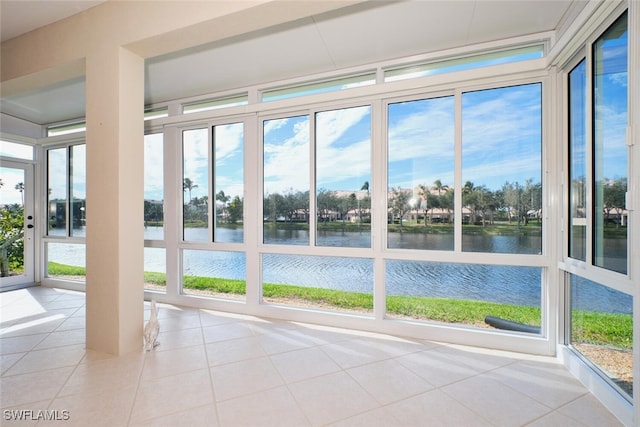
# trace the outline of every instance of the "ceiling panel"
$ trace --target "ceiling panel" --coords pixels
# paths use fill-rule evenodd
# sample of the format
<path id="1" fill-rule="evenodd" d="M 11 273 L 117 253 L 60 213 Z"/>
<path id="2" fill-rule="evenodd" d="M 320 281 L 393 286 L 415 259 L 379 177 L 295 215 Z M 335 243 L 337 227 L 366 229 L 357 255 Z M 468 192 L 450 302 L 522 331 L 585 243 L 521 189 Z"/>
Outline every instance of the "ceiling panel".
<path id="1" fill-rule="evenodd" d="M 35 29 L 68 17 L 78 13 L 102 3 L 107 0 L 2 0 L 0 3 L 0 37 L 1 41 L 5 41 L 23 34 Z"/>
<path id="2" fill-rule="evenodd" d="M 311 19 L 291 28 L 279 29 L 268 34 L 223 44 L 219 43 L 189 51 L 183 54 L 151 59 L 147 61 L 146 102 L 153 103 L 218 91 L 247 86 L 334 68 L 331 64 L 331 59 Z"/>
<path id="3" fill-rule="evenodd" d="M 84 77 L 62 82 L 34 91 L 20 93 L 2 97 L 0 104 L 0 111 L 11 116 L 23 119 L 38 124 L 45 124 L 85 117 L 85 81 Z"/>
<path id="4" fill-rule="evenodd" d="M 467 42 L 481 42 L 495 40 L 553 30 L 557 28 L 567 10 L 571 5 L 572 1 L 568 0 L 543 1 L 535 0 L 516 0 L 512 1 L 478 1 L 474 9 L 473 19 L 470 23 Z"/>
<path id="5" fill-rule="evenodd" d="M 507 1 L 473 0 L 445 1 L 431 0 L 426 1 L 368 2 L 351 7 L 235 38 L 147 60 L 145 96 L 146 103 L 156 103 L 334 70 L 407 56 L 432 52 L 472 44 L 556 29 L 572 2 L 568 0 L 546 1 L 514 0 Z M 14 95 L 2 99 L 2 112 L 37 123 L 45 124 L 84 116 L 85 95 L 84 81 L 69 81 L 31 93 Z"/>
<path id="6" fill-rule="evenodd" d="M 336 64 L 342 68 L 367 63 L 436 51 L 465 44 L 469 24 L 471 20 L 475 1 L 420 1 L 418 2 L 400 2 L 369 10 L 359 14 L 317 21 L 317 26 Z"/>

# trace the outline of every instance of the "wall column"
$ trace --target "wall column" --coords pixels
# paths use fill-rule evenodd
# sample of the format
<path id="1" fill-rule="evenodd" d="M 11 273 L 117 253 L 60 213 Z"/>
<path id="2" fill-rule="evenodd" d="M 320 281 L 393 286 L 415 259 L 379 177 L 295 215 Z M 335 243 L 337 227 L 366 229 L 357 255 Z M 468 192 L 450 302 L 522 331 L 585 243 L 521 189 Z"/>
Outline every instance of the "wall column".
<path id="1" fill-rule="evenodd" d="M 121 47 L 109 46 L 93 50 L 86 60 L 87 183 L 86 286 L 86 341 L 87 349 L 119 355 L 142 349 L 143 308 L 144 235 L 143 217 L 144 59 Z"/>

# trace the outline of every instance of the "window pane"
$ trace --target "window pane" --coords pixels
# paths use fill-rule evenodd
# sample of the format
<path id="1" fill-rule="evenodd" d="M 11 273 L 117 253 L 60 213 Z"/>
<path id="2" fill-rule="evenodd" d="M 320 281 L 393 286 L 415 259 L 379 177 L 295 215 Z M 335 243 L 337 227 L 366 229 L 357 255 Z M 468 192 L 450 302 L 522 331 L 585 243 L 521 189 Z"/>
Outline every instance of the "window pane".
<path id="1" fill-rule="evenodd" d="M 315 118 L 316 148 L 317 227 L 316 244 L 320 246 L 371 247 L 370 228 L 371 222 L 369 185 L 371 178 L 371 106 L 354 108 L 328 111 L 317 113 Z"/>
<path id="2" fill-rule="evenodd" d="M 70 202 L 71 220 L 70 235 L 76 237 L 84 237 L 86 233 L 85 225 L 86 219 L 86 144 L 70 146 L 70 179 L 71 183 L 70 188 Z"/>
<path id="3" fill-rule="evenodd" d="M 244 170 L 243 166 L 244 154 L 244 123 L 239 123 L 213 126 L 213 140 L 215 156 L 214 174 L 215 216 L 214 241 L 219 242 L 243 242 Z"/>
<path id="4" fill-rule="evenodd" d="M 163 209 L 164 197 L 164 179 L 163 170 L 164 166 L 163 155 L 163 133 L 145 135 L 144 140 L 144 223 L 145 225 L 144 238 L 148 240 L 154 239 L 159 240 L 164 239 L 164 213 Z"/>
<path id="5" fill-rule="evenodd" d="M 244 253 L 236 252 L 206 251 L 200 250 L 183 250 L 183 293 L 192 295 L 209 296 L 244 300 L 246 292 L 246 258 Z"/>
<path id="6" fill-rule="evenodd" d="M 463 250 L 475 252 L 520 253 L 542 253 L 542 212 L 541 155 L 542 149 L 541 84 L 526 85 L 463 93 L 462 101 L 462 150 Z"/>
<path id="7" fill-rule="evenodd" d="M 626 138 L 627 116 L 627 17 L 626 13 L 612 25 L 594 45 L 594 207 L 594 264 L 621 273 L 627 273 L 627 226 L 628 212 L 625 208 L 625 194 L 627 190 L 627 153 Z"/>
<path id="8" fill-rule="evenodd" d="M 246 105 L 248 102 L 248 95 L 240 95 L 238 96 L 226 98 L 209 100 L 199 101 L 195 103 L 189 104 L 183 106 L 183 114 L 187 114 L 218 109 L 225 108 L 242 105 Z"/>
<path id="9" fill-rule="evenodd" d="M 376 80 L 375 74 L 365 74 L 361 75 L 334 79 L 322 82 L 309 83 L 298 86 L 270 90 L 263 92 L 261 99 L 265 102 L 291 98 L 308 95 L 343 90 L 362 86 L 366 86 L 375 84 Z"/>
<path id="10" fill-rule="evenodd" d="M 184 233 L 183 237 L 185 241 L 210 241 L 208 222 L 208 190 L 209 172 L 208 129 L 203 129 L 183 131 L 183 221 Z"/>
<path id="11" fill-rule="evenodd" d="M 586 155 L 586 64 L 584 60 L 569 73 L 569 161 L 570 179 L 569 196 L 570 204 L 569 253 L 570 257 L 584 261 L 586 260 L 586 205 L 587 195 L 586 178 L 587 174 Z"/>
<path id="12" fill-rule="evenodd" d="M 266 302 L 303 307 L 313 307 L 337 311 L 372 314 L 373 309 L 373 259 L 315 256 L 282 255 L 276 254 L 263 254 L 263 298 Z"/>
<path id="13" fill-rule="evenodd" d="M 543 45 L 537 45 L 535 46 L 523 47 L 507 50 L 442 61 L 432 63 L 399 68 L 385 71 L 384 81 L 388 82 L 407 79 L 458 71 L 510 63 L 527 60 L 541 58 L 544 56 Z"/>
<path id="14" fill-rule="evenodd" d="M 29 160 L 33 160 L 33 146 L 29 145 L 23 144 L 0 140 L 0 156 L 4 156 L 17 158 Z"/>
<path id="15" fill-rule="evenodd" d="M 86 281 L 86 246 L 82 244 L 52 243 L 50 242 L 46 245 L 47 251 L 47 277 L 69 280 Z"/>
<path id="16" fill-rule="evenodd" d="M 310 170 L 309 115 L 264 121 L 263 135 L 264 155 L 263 181 L 264 185 L 263 215 L 264 243 L 300 245 L 309 245 L 309 210 Z"/>
<path id="17" fill-rule="evenodd" d="M 30 187 L 26 181 L 27 176 L 24 170 L 20 168 L 6 167 L 0 165 L 0 277 L 25 275 L 29 268 L 29 263 L 33 262 L 29 256 L 25 257 L 25 200 L 30 198 Z"/>
<path id="18" fill-rule="evenodd" d="M 48 206 L 49 210 L 48 215 L 49 219 L 48 224 L 48 235 L 53 236 L 66 236 L 67 206 L 66 207 L 67 195 L 67 148 L 60 148 L 48 150 Z"/>
<path id="19" fill-rule="evenodd" d="M 166 250 L 163 248 L 156 248 L 144 247 L 144 273 L 145 289 L 163 292 L 166 292 Z"/>
<path id="20" fill-rule="evenodd" d="M 443 250 L 454 250 L 453 232 L 454 192 L 454 97 L 443 97 L 390 104 L 388 108 L 388 223 L 388 248 L 397 248 Z"/>
<path id="21" fill-rule="evenodd" d="M 391 260 L 386 263 L 387 316 L 427 320 L 450 323 L 460 323 L 480 327 L 489 327 L 489 322 L 501 329 L 532 333 L 538 333 L 541 322 L 541 268 L 531 267 L 443 263 Z M 495 319 L 486 319 L 487 315 Z"/>
<path id="22" fill-rule="evenodd" d="M 633 375 L 633 300 L 632 296 L 574 275 L 570 275 L 571 282 L 571 345 L 588 359 L 600 368 L 603 374 L 616 384 L 622 391 L 632 397 Z"/>

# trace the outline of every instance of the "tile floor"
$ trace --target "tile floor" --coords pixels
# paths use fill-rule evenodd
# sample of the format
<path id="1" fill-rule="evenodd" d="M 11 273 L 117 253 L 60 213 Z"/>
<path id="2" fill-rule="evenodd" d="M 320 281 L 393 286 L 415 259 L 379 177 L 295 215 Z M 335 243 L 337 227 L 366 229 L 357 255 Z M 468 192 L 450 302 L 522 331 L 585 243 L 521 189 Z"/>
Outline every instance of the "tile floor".
<path id="1" fill-rule="evenodd" d="M 84 350 L 84 294 L 47 288 L 32 288 L 0 294 L 1 316 L 0 332 L 2 425 L 108 426 L 466 426 L 610 426 L 621 425 L 592 395 L 555 360 L 318 326 L 160 304 L 161 344 L 156 350 L 117 357 Z M 20 415 L 32 419 L 18 422 L 10 419 Z M 47 422 L 44 417 L 59 418 Z"/>

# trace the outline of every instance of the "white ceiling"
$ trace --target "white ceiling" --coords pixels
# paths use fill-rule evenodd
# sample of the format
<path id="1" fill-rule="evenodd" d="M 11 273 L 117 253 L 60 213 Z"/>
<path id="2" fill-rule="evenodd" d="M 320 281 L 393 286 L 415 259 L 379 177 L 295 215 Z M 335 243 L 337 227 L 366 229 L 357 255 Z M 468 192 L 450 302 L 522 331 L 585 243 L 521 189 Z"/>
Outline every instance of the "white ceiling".
<path id="1" fill-rule="evenodd" d="M 52 23 L 83 11 L 104 2 L 105 0 L 30 0 L 0 0 L 0 41 L 4 41 L 21 35 L 38 28 Z"/>
<path id="2" fill-rule="evenodd" d="M 505 0 L 501 1 L 481 0 L 429 0 L 431 1 L 369 2 L 327 14 L 316 16 L 260 32 L 147 60 L 145 102 L 150 104 L 316 73 L 331 71 L 385 60 L 557 29 L 575 1 L 569 0 Z M 1 109 L 3 113 L 41 124 L 56 122 L 84 116 L 84 80 L 80 79 L 41 89 L 36 92 L 17 94 L 2 98 Z M 7 34 L 18 34 L 37 26 L 36 14 L 32 16 L 21 14 L 34 1 L 2 1 L 2 33 L 5 38 L 5 22 L 12 22 Z M 93 1 L 45 1 L 47 5 L 63 4 L 67 14 L 79 7 L 100 2 Z"/>

